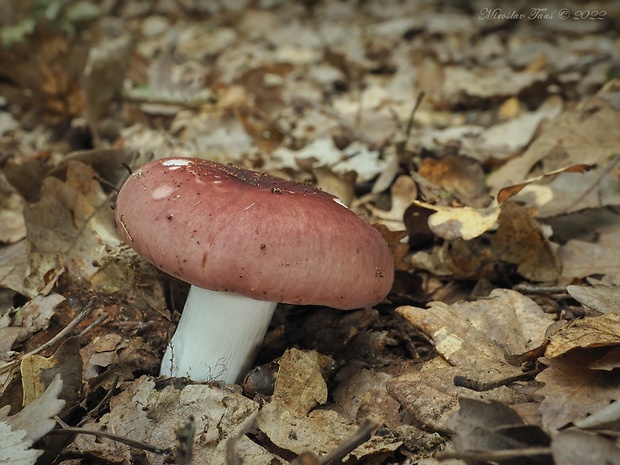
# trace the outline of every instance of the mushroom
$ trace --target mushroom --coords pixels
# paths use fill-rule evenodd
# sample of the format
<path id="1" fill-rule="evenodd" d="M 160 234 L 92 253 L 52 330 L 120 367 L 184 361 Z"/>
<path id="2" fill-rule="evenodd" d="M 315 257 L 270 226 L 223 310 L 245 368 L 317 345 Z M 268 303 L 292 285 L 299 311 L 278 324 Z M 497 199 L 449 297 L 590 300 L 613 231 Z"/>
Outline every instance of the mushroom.
<path id="1" fill-rule="evenodd" d="M 393 262 L 388 245 L 378 232 L 334 197 L 312 186 L 202 159 L 184 158 L 166 158 L 153 161 L 131 174 L 118 193 L 115 214 L 119 235 L 141 255 L 163 271 L 192 285 L 176 331 L 168 346 L 162 362 L 161 374 L 176 377 L 186 376 L 196 381 L 222 380 L 227 383 L 238 382 L 250 368 L 278 302 L 293 304 L 322 305 L 345 310 L 375 305 L 385 298 L 392 286 L 394 273 Z"/>

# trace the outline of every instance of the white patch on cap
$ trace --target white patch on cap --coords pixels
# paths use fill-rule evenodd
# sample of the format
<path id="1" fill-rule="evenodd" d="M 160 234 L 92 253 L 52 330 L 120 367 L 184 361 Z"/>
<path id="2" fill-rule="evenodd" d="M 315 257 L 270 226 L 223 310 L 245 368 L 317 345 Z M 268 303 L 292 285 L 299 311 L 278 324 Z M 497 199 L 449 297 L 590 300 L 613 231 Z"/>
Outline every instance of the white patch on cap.
<path id="1" fill-rule="evenodd" d="M 345 208 L 349 209 L 348 206 L 343 203 L 339 198 L 335 197 L 332 199 L 338 204 L 344 207 Z"/>
<path id="2" fill-rule="evenodd" d="M 181 167 L 190 165 L 191 164 L 191 160 L 185 159 L 170 159 L 163 162 L 162 161 L 162 166 L 170 167 L 168 168 L 171 170 L 175 170 Z"/>
<path id="3" fill-rule="evenodd" d="M 174 187 L 171 185 L 163 185 L 165 186 L 160 186 L 153 190 L 152 194 L 152 198 L 155 199 L 160 199 L 168 197 L 173 191 L 174 193 Z"/>

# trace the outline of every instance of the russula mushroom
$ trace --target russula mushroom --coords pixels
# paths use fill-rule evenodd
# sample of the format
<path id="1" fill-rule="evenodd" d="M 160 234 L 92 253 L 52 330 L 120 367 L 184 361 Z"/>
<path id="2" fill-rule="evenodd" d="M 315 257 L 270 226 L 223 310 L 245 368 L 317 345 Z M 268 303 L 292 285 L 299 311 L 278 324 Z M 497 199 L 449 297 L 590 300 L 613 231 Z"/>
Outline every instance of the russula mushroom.
<path id="1" fill-rule="evenodd" d="M 382 301 L 392 286 L 394 273 L 392 256 L 386 242 L 376 230 L 332 196 L 311 186 L 236 167 L 193 158 L 166 158 L 152 161 L 132 174 L 121 188 L 116 201 L 116 221 L 120 236 L 141 255 L 162 270 L 192 285 L 178 326 L 164 356 L 160 374 L 177 377 L 186 376 L 197 381 L 220 380 L 230 383 L 237 382 L 249 369 L 278 303 L 323 305 L 345 310 L 374 305 Z"/>

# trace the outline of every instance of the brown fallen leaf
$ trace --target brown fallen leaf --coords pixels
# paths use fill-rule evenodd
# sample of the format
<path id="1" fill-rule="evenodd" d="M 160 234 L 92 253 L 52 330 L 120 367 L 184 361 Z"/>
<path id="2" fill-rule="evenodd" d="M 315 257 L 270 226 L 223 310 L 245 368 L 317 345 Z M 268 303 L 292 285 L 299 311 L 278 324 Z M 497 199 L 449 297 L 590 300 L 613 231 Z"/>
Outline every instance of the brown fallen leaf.
<path id="1" fill-rule="evenodd" d="M 620 241 L 620 225 L 617 221 L 609 225 L 602 225 L 597 228 L 597 236 L 591 240 L 577 239 L 572 239 L 560 247 L 558 254 L 563 264 L 561 282 L 569 283 L 576 278 L 584 278 L 589 276 L 600 275 L 603 281 L 612 284 L 620 283 L 620 248 L 616 246 Z"/>
<path id="2" fill-rule="evenodd" d="M 620 145 L 620 135 L 617 130 L 620 119 L 620 112 L 613 102 L 617 97 L 619 80 L 611 80 L 597 94 L 582 101 L 576 108 L 566 110 L 548 125 L 540 136 L 533 142 L 522 156 L 513 159 L 491 174 L 487 182 L 491 187 L 500 188 L 507 185 L 521 182 L 527 178 L 535 165 L 541 161 L 543 171 L 550 171 L 571 164 L 594 164 L 603 163 L 608 157 L 616 154 Z"/>
<path id="3" fill-rule="evenodd" d="M 83 385 L 82 380 L 82 362 L 79 352 L 79 341 L 77 337 L 71 337 L 62 344 L 51 357 L 44 357 L 36 354 L 32 355 L 26 355 L 22 360 L 20 365 L 23 393 L 23 405 L 27 405 L 39 398 L 57 374 L 63 378 L 63 390 L 58 394 L 72 406 L 77 405 Z"/>
<path id="4" fill-rule="evenodd" d="M 448 434 L 452 432 L 449 425 L 449 421 L 452 415 L 458 408 L 458 399 L 462 397 L 471 397 L 482 400 L 496 400 L 510 405 L 526 403 L 530 398 L 526 395 L 506 386 L 495 387 L 484 392 L 476 392 L 461 386 L 456 386 L 454 381 L 456 376 L 464 376 L 474 380 L 485 378 L 488 369 L 487 365 L 481 363 L 474 367 L 465 368 L 451 365 L 441 357 L 437 357 L 425 363 L 418 372 L 411 370 L 387 382 L 386 387 L 388 393 L 398 401 L 405 412 L 426 430 Z M 497 382 L 497 377 L 492 380 Z"/>
<path id="5" fill-rule="evenodd" d="M 31 272 L 27 279 L 27 294 L 33 296 L 48 283 L 50 272 L 60 271 L 66 266 L 70 278 L 90 281 L 98 270 L 98 261 L 104 261 L 108 255 L 107 247 L 119 244 L 113 214 L 109 206 L 109 199 L 97 181 L 93 179 L 96 174 L 90 167 L 74 160 L 68 164 L 66 183 L 54 177 L 46 177 L 41 192 L 41 200 L 24 208 L 24 216 L 31 248 L 29 261 Z"/>
<path id="6" fill-rule="evenodd" d="M 507 355 L 522 353 L 542 343 L 544 339 L 544 333 L 551 320 L 534 302 L 516 292 L 507 290 L 495 290 L 489 298 L 473 302 L 461 302 L 450 306 L 436 301 L 427 309 L 412 307 L 400 307 L 397 311 L 413 325 L 431 337 L 437 351 L 441 356 L 423 364 L 419 372 L 408 372 L 388 382 L 387 389 L 416 420 L 433 429 L 448 430 L 448 418 L 456 410 L 459 397 L 475 396 L 487 400 L 495 399 L 511 404 L 527 402 L 527 396 L 501 384 L 500 380 L 521 376 L 523 372 L 520 367 L 510 365 L 506 360 Z M 481 392 L 475 392 L 454 384 L 457 376 L 480 385 L 490 385 Z"/>
<path id="7" fill-rule="evenodd" d="M 581 429 L 615 431 L 620 431 L 620 401 L 616 400 L 603 407 L 599 410 L 586 417 L 573 422 L 576 427 Z"/>
<path id="8" fill-rule="evenodd" d="M 459 400 L 459 411 L 452 417 L 450 425 L 452 430 L 456 432 L 453 438 L 453 445 L 457 451 L 501 451 L 514 450 L 518 456 L 519 449 L 525 449 L 531 447 L 544 447 L 550 444 L 551 438 L 537 426 L 525 424 L 524 420 L 512 409 L 506 405 L 496 401 L 482 401 L 474 399 L 463 398 Z M 542 457 L 530 457 L 533 463 L 551 463 Z"/>
<path id="9" fill-rule="evenodd" d="M 620 286 L 609 286 L 601 285 L 589 286 L 569 285 L 567 291 L 571 296 L 579 302 L 588 307 L 602 313 L 607 313 L 611 312 L 620 313 Z"/>
<path id="10" fill-rule="evenodd" d="M 614 346 L 620 346 L 620 313 L 610 313 L 596 317 L 587 317 L 583 319 L 572 321 L 551 336 L 549 343 L 545 352 L 545 356 L 550 358 L 557 357 L 575 348 L 590 348 Z"/>
<path id="11" fill-rule="evenodd" d="M 325 402 L 327 398 L 327 386 L 321 372 L 321 367 L 318 361 L 321 356 L 315 351 L 305 352 L 290 348 L 280 360 L 280 367 L 276 375 L 276 383 L 272 400 L 260 410 L 256 419 L 259 428 L 280 448 L 299 454 L 310 451 L 315 454 L 322 455 L 329 453 L 357 430 L 357 425 L 335 411 L 328 409 L 311 410 L 320 401 Z M 398 438 L 388 435 L 383 437 L 374 436 L 368 441 L 351 452 L 349 456 L 358 458 L 371 457 L 376 454 L 395 451 L 402 443 Z"/>
<path id="12" fill-rule="evenodd" d="M 617 447 L 612 440 L 601 436 L 581 431 L 570 430 L 560 432 L 554 439 L 551 446 L 554 460 L 556 465 L 582 465 L 586 463 L 595 464 L 611 464 L 620 463 L 620 448 Z"/>
<path id="13" fill-rule="evenodd" d="M 0 247 L 0 284 L 3 288 L 10 289 L 21 294 L 25 294 L 24 278 L 28 271 L 28 245 L 26 239 L 11 245 Z"/>
<path id="14" fill-rule="evenodd" d="M 295 349 L 289 349 L 279 360 L 279 370 L 275 374 L 275 386 L 272 401 L 280 405 L 296 417 L 303 417 L 317 405 L 324 404 L 327 400 L 328 393 L 326 382 L 321 372 L 321 366 L 328 362 L 319 360 L 325 357 L 316 352 L 306 352 Z"/>
<path id="15" fill-rule="evenodd" d="M 537 221 L 522 207 L 514 202 L 509 201 L 502 204 L 497 233 L 491 237 L 491 243 L 494 251 L 501 260 L 517 265 L 517 272 L 530 281 L 553 283 L 560 277 L 562 265 L 555 249 L 543 232 Z"/>
<path id="16" fill-rule="evenodd" d="M 67 299 L 56 293 L 52 293 L 46 296 L 41 295 L 37 296 L 19 308 L 14 312 L 9 313 L 7 316 L 11 316 L 10 321 L 11 327 L 20 329 L 20 333 L 18 341 L 22 342 L 25 341 L 37 333 L 48 328 L 50 320 L 54 315 L 57 306 Z"/>
<path id="17" fill-rule="evenodd" d="M 226 463 L 226 447 L 228 440 L 241 435 L 237 443 L 239 455 L 244 462 L 259 465 L 269 465 L 283 462 L 243 434 L 253 422 L 258 408 L 258 404 L 230 390 L 208 385 L 177 385 L 171 382 L 159 385 L 149 377 L 144 376 L 122 386 L 122 391 L 110 399 L 110 411 L 97 420 L 91 420 L 82 426 L 87 429 L 110 430 L 121 436 L 162 449 L 169 449 L 175 446 L 177 431 L 188 422 L 189 417 L 194 416 L 196 432 L 193 443 L 193 463 Z M 79 434 L 69 449 L 78 453 L 86 453 L 113 461 L 134 461 L 135 451 L 121 443 Z M 148 454 L 148 461 L 155 465 L 163 465 L 168 459 L 160 455 Z"/>
<path id="18" fill-rule="evenodd" d="M 16 192 L 11 192 L 12 189 L 9 190 L 8 186 L 0 185 L 0 243 L 8 244 L 15 243 L 24 238 L 26 231 L 23 216 L 24 198 Z"/>
<path id="19" fill-rule="evenodd" d="M 542 358 L 540 362 L 548 367 L 535 378 L 545 385 L 537 392 L 545 398 L 540 405 L 543 426 L 552 429 L 557 429 L 600 409 L 611 401 L 620 398 L 620 376 L 615 372 L 608 372 L 589 369 L 590 364 L 598 358 L 596 351 L 574 350 L 568 353 L 555 358 Z"/>
<path id="20" fill-rule="evenodd" d="M 450 195 L 454 196 L 466 204 L 472 206 L 482 206 L 488 202 L 486 188 L 483 182 L 483 172 L 479 163 L 472 159 L 462 156 L 456 156 L 450 155 L 438 160 L 428 157 L 424 159 L 419 169 L 419 174 L 429 180 L 435 185 L 439 187 Z"/>

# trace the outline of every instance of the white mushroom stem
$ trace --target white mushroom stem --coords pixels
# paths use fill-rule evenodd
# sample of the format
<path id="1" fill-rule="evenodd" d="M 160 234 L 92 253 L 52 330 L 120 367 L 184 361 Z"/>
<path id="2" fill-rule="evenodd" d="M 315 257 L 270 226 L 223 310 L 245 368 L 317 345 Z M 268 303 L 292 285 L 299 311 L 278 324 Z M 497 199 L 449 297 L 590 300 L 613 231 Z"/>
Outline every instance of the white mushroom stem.
<path id="1" fill-rule="evenodd" d="M 163 358 L 160 374 L 173 377 L 188 377 L 195 381 L 201 382 L 219 380 L 229 383 L 239 383 L 251 366 L 268 327 L 277 303 L 254 300 L 237 294 L 213 291 L 192 286 L 187 299 L 179 324 Z"/>

